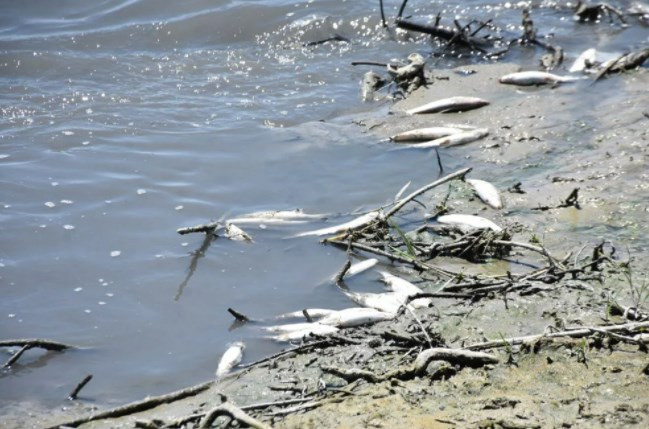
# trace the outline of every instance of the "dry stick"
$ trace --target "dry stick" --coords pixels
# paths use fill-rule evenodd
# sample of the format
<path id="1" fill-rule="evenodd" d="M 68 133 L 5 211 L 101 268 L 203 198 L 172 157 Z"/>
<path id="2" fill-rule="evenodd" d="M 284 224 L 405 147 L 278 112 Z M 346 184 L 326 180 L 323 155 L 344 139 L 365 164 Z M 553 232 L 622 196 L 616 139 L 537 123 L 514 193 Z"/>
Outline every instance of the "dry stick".
<path id="1" fill-rule="evenodd" d="M 343 266 L 337 274 L 335 278 L 335 284 L 338 284 L 337 285 L 341 283 L 344 276 L 347 272 L 351 266 L 351 261 L 352 260 L 348 259 L 347 260 Z M 348 242 L 351 243 L 351 242 L 352 241 Z"/>
<path id="2" fill-rule="evenodd" d="M 535 246 L 530 244 L 518 242 L 501 240 L 495 240 L 491 243 L 507 246 L 511 246 L 518 247 L 533 251 L 541 254 L 547 257 L 553 267 L 558 268 L 564 268 L 559 265 L 557 260 L 550 254 L 548 250 L 541 246 Z"/>
<path id="3" fill-rule="evenodd" d="M 76 400 L 79 393 L 88 382 L 93 378 L 93 374 L 89 374 L 79 383 L 77 385 L 69 395 L 68 398 L 70 400 Z"/>
<path id="4" fill-rule="evenodd" d="M 275 411 L 268 414 L 271 416 L 275 416 L 289 414 L 304 410 L 315 408 L 329 403 L 337 403 L 342 401 L 342 398 L 332 398 L 324 400 L 316 401 L 288 408 Z"/>
<path id="5" fill-rule="evenodd" d="M 214 232 L 215 228 L 216 229 L 222 226 L 218 221 L 214 221 L 209 223 L 189 227 L 185 227 L 177 229 L 176 233 L 183 235 L 191 233 L 209 233 Z"/>
<path id="6" fill-rule="evenodd" d="M 431 349 L 433 347 L 432 340 L 429 335 L 427 331 L 419 319 L 415 314 L 408 306 L 404 306 L 409 313 L 416 322 L 420 328 L 420 329 L 424 335 L 428 343 L 428 345 Z"/>
<path id="7" fill-rule="evenodd" d="M 255 429 L 271 429 L 271 427 L 248 415 L 244 411 L 230 403 L 226 402 L 211 409 L 201 422 L 200 427 L 202 429 L 210 428 L 215 419 L 220 416 L 225 415 Z"/>
<path id="8" fill-rule="evenodd" d="M 352 242 L 350 247 L 360 250 L 386 257 L 392 261 L 397 261 L 409 264 L 411 264 L 417 268 L 425 271 L 429 270 L 444 275 L 452 277 L 457 275 L 457 274 L 442 269 L 416 260 L 399 256 L 376 248 L 359 243 Z M 330 240 L 326 242 L 336 245 L 347 245 L 346 242 Z"/>
<path id="9" fill-rule="evenodd" d="M 194 395 L 206 390 L 213 385 L 214 381 L 211 380 L 194 386 L 163 395 L 150 397 L 115 408 L 99 412 L 68 422 L 63 423 L 53 426 L 47 429 L 55 429 L 64 426 L 75 427 L 88 422 L 110 418 L 120 417 L 147 410 L 162 404 L 169 403 Z"/>
<path id="10" fill-rule="evenodd" d="M 600 333 L 623 342 L 626 342 L 634 344 L 642 344 L 642 341 L 640 341 L 634 338 L 617 334 L 610 332 L 604 331 L 600 329 L 596 328 L 590 328 L 590 330 L 594 333 Z"/>
<path id="11" fill-rule="evenodd" d="M 506 346 L 513 346 L 534 341 L 539 339 L 546 338 L 568 337 L 575 338 L 591 335 L 594 329 L 607 332 L 626 331 L 635 331 L 644 328 L 649 328 L 649 322 L 644 322 L 640 323 L 632 323 L 617 325 L 613 325 L 593 327 L 587 327 L 544 334 L 540 334 L 509 338 L 484 342 L 463 347 L 468 350 L 481 350 Z"/>
<path id="12" fill-rule="evenodd" d="M 377 375 L 370 371 L 358 369 L 343 369 L 331 366 L 323 366 L 322 370 L 337 376 L 349 382 L 355 381 L 361 379 L 374 383 L 385 381 L 394 378 L 402 380 L 409 380 L 424 373 L 430 362 L 442 360 L 453 364 L 457 364 L 469 366 L 480 366 L 488 364 L 494 364 L 499 362 L 498 358 L 490 354 L 459 349 L 443 348 L 431 348 L 421 352 L 410 367 L 398 368 L 381 375 Z"/>
<path id="13" fill-rule="evenodd" d="M 301 352 L 311 348 L 315 348 L 329 344 L 331 344 L 333 338 L 331 336 L 327 339 L 313 342 L 305 344 L 289 349 L 282 351 L 266 357 L 254 362 L 247 364 L 238 366 L 241 370 L 234 373 L 229 374 L 226 378 L 230 378 L 239 375 L 243 371 L 283 356 L 295 352 Z M 334 337 L 339 340 L 342 338 Z"/>
<path id="14" fill-rule="evenodd" d="M 272 407 L 297 404 L 311 401 L 311 398 L 298 398 L 296 399 L 292 399 L 270 402 L 264 402 L 238 407 L 243 411 L 257 410 Z M 191 421 L 200 419 L 206 416 L 207 412 L 197 413 L 182 417 L 170 422 L 163 427 L 170 428 L 181 426 Z"/>
<path id="15" fill-rule="evenodd" d="M 448 175 L 436 181 L 422 187 L 418 189 L 406 197 L 401 200 L 396 204 L 385 214 L 384 219 L 387 220 L 405 206 L 406 204 L 427 191 L 454 179 L 458 179 L 462 178 L 473 169 L 469 167 L 455 172 Z"/>

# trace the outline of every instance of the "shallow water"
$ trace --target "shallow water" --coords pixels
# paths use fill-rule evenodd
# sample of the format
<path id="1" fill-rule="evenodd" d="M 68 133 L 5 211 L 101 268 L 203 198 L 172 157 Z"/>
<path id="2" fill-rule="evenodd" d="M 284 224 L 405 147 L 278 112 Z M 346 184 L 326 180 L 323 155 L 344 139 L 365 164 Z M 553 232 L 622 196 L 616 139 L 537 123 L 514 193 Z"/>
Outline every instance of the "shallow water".
<path id="1" fill-rule="evenodd" d="M 60 354 L 29 353 L 1 376 L 0 407 L 29 400 L 57 407 L 87 372 L 95 375 L 81 397 L 99 404 L 119 403 L 180 388 L 211 377 L 228 341 L 243 340 L 248 344 L 245 359 L 250 362 L 279 348 L 253 327 L 229 330 L 233 318 L 225 310 L 230 307 L 260 318 L 308 307 L 344 308 L 349 303 L 327 282 L 345 260 L 344 252 L 317 244 L 312 238 L 286 239 L 293 234 L 322 225 L 246 228 L 256 243 L 241 243 L 219 238 L 208 244 L 201 235 L 178 236 L 176 228 L 259 210 L 303 208 L 310 213 L 344 214 L 386 204 L 409 179 L 413 189 L 437 178 L 436 158 L 417 151 L 390 151 L 351 122 L 355 114 L 372 111 L 388 112 L 386 102 L 361 103 L 358 83 L 367 68 L 350 66 L 354 60 L 387 61 L 417 51 L 427 55 L 435 49 L 424 36 L 408 42 L 395 42 L 379 29 L 378 1 L 200 1 L 108 0 L 100 2 L 64 1 L 3 2 L 0 20 L 0 226 L 3 240 L 0 249 L 0 338 L 43 337 L 78 345 L 84 349 Z M 588 47 L 616 53 L 647 45 L 648 27 L 573 23 L 569 10 L 553 8 L 549 2 L 531 12 L 540 33 L 551 34 L 572 58 Z M 445 6 L 445 15 L 492 17 L 507 38 L 519 35 L 520 8 L 475 0 L 467 7 Z M 442 9 L 441 2 L 412 2 L 407 13 L 430 18 Z M 539 50 L 516 49 L 505 59 L 535 68 Z M 305 48 L 304 43 L 329 38 L 337 32 L 353 43 L 332 43 Z M 466 57 L 438 59 L 435 67 L 444 68 L 473 61 Z M 445 167 L 451 170 L 463 164 L 462 153 L 445 157 Z M 394 16 L 399 2 L 386 2 L 388 16 Z M 376 289 L 378 283 L 368 280 L 360 288 Z M 607 105 L 626 99 L 620 91 Z M 560 150 L 554 155 L 554 169 L 560 164 Z"/>

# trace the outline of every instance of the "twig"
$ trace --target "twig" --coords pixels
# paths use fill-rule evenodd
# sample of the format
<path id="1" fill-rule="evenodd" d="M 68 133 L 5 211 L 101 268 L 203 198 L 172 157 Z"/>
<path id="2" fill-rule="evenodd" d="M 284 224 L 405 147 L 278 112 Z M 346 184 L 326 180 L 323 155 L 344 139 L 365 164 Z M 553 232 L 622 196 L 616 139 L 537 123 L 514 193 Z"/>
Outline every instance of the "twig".
<path id="1" fill-rule="evenodd" d="M 409 313 L 416 322 L 424 335 L 428 343 L 428 347 L 432 348 L 433 346 L 432 341 L 427 331 L 419 319 L 415 314 L 408 306 L 404 306 Z"/>
<path id="2" fill-rule="evenodd" d="M 455 172 L 448 175 L 418 189 L 406 197 L 401 200 L 396 204 L 385 214 L 384 218 L 387 220 L 396 213 L 402 208 L 409 202 L 427 191 L 454 179 L 458 179 L 462 178 L 473 169 L 469 167 Z"/>
<path id="3" fill-rule="evenodd" d="M 388 28 L 388 26 L 385 17 L 384 11 L 383 0 L 379 0 L 380 10 L 382 26 L 384 28 Z"/>
<path id="4" fill-rule="evenodd" d="M 359 369 L 343 369 L 332 366 L 322 366 L 323 371 L 337 376 L 349 382 L 355 381 L 360 378 L 373 383 L 385 381 L 394 378 L 401 380 L 409 380 L 424 373 L 431 361 L 445 361 L 449 363 L 475 367 L 499 362 L 498 358 L 490 354 L 459 349 L 441 348 L 431 348 L 421 352 L 417 357 L 411 366 L 398 368 L 381 375 L 377 375 L 370 371 Z"/>
<path id="5" fill-rule="evenodd" d="M 93 377 L 93 375 L 89 374 L 79 383 L 77 385 L 68 396 L 69 401 L 70 400 L 76 400 L 79 393 L 85 386 Z"/>
<path id="6" fill-rule="evenodd" d="M 193 396 L 208 389 L 213 385 L 214 381 L 212 380 L 206 382 L 167 394 L 158 396 L 150 397 L 118 407 L 104 411 L 99 412 L 67 422 L 52 426 L 47 429 L 56 429 L 64 426 L 71 427 L 75 427 L 88 422 L 110 418 L 114 418 L 132 414 L 150 409 L 165 403 L 169 403 L 191 396 Z"/>
<path id="7" fill-rule="evenodd" d="M 344 276 L 347 272 L 351 266 L 351 261 L 352 260 L 348 259 L 347 260 L 343 266 L 337 274 L 335 278 L 335 284 L 337 284 L 337 285 L 341 283 Z"/>
<path id="8" fill-rule="evenodd" d="M 183 235 L 191 233 L 211 233 L 222 226 L 218 221 L 214 221 L 209 223 L 189 227 L 185 227 L 177 229 L 176 233 Z"/>
<path id="9" fill-rule="evenodd" d="M 590 335 L 594 331 L 591 329 L 597 329 L 601 331 L 612 332 L 618 332 L 622 331 L 633 332 L 643 328 L 649 328 L 649 322 L 644 322 L 640 323 L 632 323 L 617 325 L 613 325 L 594 327 L 587 327 L 550 333 L 531 335 L 484 342 L 466 346 L 465 349 L 470 350 L 483 350 L 493 348 L 518 345 L 535 341 L 544 338 L 552 338 L 565 337 L 578 338 Z"/>
<path id="10" fill-rule="evenodd" d="M 221 415 L 226 415 L 254 429 L 271 429 L 271 427 L 248 415 L 244 411 L 230 403 L 226 402 L 211 409 L 203 419 L 200 424 L 200 429 L 205 429 L 210 428 L 214 420 Z"/>
<path id="11" fill-rule="evenodd" d="M 356 249 L 383 256 L 393 261 L 397 261 L 410 264 L 417 268 L 425 271 L 429 270 L 447 276 L 452 277 L 456 275 L 456 274 L 431 265 L 412 259 L 393 254 L 379 249 L 356 242 L 352 242 L 351 247 Z M 337 245 L 342 245 L 346 246 L 347 242 L 328 240 L 325 242 Z"/>

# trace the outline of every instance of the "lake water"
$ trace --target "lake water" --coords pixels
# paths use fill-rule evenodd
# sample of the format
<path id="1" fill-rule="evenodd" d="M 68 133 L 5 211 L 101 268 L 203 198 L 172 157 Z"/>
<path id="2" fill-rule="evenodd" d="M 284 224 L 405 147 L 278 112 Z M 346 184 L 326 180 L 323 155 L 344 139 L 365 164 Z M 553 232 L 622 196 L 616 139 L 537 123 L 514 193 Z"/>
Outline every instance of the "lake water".
<path id="1" fill-rule="evenodd" d="M 362 103 L 358 84 L 368 67 L 352 67 L 351 61 L 402 59 L 414 51 L 427 55 L 437 49 L 425 36 L 406 42 L 396 41 L 380 28 L 378 1 L 340 0 L 303 1 L 145 0 L 61 1 L 31 0 L 23 2 L 2 1 L 0 19 L 0 339 L 38 337 L 79 345 L 83 349 L 58 355 L 31 351 L 0 377 L 0 408 L 29 400 L 47 406 L 60 406 L 71 389 L 87 374 L 95 375 L 81 396 L 100 405 L 117 404 L 187 386 L 211 378 L 226 344 L 239 339 L 247 343 L 246 362 L 280 349 L 254 328 L 232 329 L 228 306 L 259 318 L 309 307 L 344 308 L 349 303 L 328 281 L 345 260 L 344 252 L 309 239 L 286 239 L 306 227 L 249 228 L 255 242 L 248 244 L 220 238 L 206 244 L 202 235 L 178 236 L 176 228 L 256 211 L 301 208 L 310 213 L 344 214 L 385 204 L 410 179 L 414 188 L 437 178 L 436 158 L 414 151 L 391 151 L 351 122 L 356 115 L 373 111 L 387 113 L 390 102 Z M 571 58 L 589 46 L 615 53 L 647 43 L 647 26 L 577 25 L 568 9 L 556 9 L 551 2 L 534 2 L 533 19 L 542 34 L 551 34 Z M 520 35 L 520 7 L 494 2 L 410 2 L 406 12 L 429 21 L 441 10 L 445 19 L 492 18 L 507 39 Z M 515 50 L 505 59 L 533 67 L 540 56 L 539 50 Z M 436 68 L 447 68 L 476 60 L 465 57 L 436 59 Z M 351 41 L 304 46 L 340 33 Z M 386 1 L 386 15 L 394 18 L 400 2 Z M 449 171 L 461 165 L 462 157 L 444 159 Z"/>

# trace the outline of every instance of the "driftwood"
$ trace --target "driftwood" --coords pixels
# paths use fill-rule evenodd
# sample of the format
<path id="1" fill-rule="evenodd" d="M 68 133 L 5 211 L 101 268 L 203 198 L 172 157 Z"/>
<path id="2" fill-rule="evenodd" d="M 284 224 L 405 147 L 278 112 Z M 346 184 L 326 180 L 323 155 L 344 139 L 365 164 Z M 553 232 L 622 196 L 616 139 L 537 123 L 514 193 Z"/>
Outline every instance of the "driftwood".
<path id="1" fill-rule="evenodd" d="M 89 382 L 90 382 L 94 375 L 90 374 L 89 374 L 80 382 L 77 385 L 71 392 L 68 396 L 68 399 L 72 400 L 76 400 L 79 393 L 87 384 Z"/>
<path id="2" fill-rule="evenodd" d="M 413 378 L 424 374 L 429 364 L 433 361 L 444 361 L 455 364 L 474 367 L 498 363 L 499 359 L 490 354 L 479 352 L 472 352 L 467 350 L 444 348 L 431 348 L 420 352 L 412 365 L 395 369 L 382 375 L 378 375 L 370 371 L 359 369 L 343 369 L 332 366 L 323 366 L 322 370 L 327 373 L 337 376 L 349 382 L 355 381 L 361 379 L 374 383 L 377 383 L 395 378 L 401 380 L 409 380 Z"/>
<path id="3" fill-rule="evenodd" d="M 518 337 L 514 337 L 474 344 L 465 347 L 466 350 L 483 350 L 501 347 L 510 347 L 534 342 L 541 339 L 548 338 L 557 338 L 562 337 L 579 338 L 591 335 L 595 332 L 625 332 L 632 333 L 637 332 L 643 329 L 649 328 L 649 322 L 643 322 L 639 323 L 632 323 L 617 325 L 612 325 L 592 327 L 582 327 L 556 332 L 531 335 Z"/>
<path id="4" fill-rule="evenodd" d="M 163 395 L 150 397 L 118 407 L 96 413 L 70 421 L 53 426 L 47 429 L 55 429 L 63 427 L 76 427 L 82 424 L 97 420 L 121 417 L 150 409 L 166 403 L 170 403 L 184 398 L 196 395 L 208 389 L 215 383 L 211 380 L 206 382 L 187 388 Z"/>
<path id="5" fill-rule="evenodd" d="M 0 341 L 0 347 L 22 347 L 17 352 L 8 359 L 3 366 L 3 368 L 11 367 L 25 352 L 33 348 L 39 348 L 50 351 L 61 351 L 76 348 L 75 346 L 44 339 L 13 339 L 11 340 L 4 340 Z"/>
<path id="6" fill-rule="evenodd" d="M 218 221 L 214 221 L 209 223 L 189 227 L 185 227 L 177 229 L 176 233 L 183 235 L 191 233 L 213 233 L 217 229 L 219 229 L 223 227 Z"/>
<path id="7" fill-rule="evenodd" d="M 200 429 L 206 429 L 211 427 L 214 420 L 218 417 L 224 415 L 228 416 L 252 428 L 259 429 L 271 429 L 271 427 L 246 414 L 244 411 L 230 403 L 226 402 L 211 409 L 204 417 L 200 424 Z"/>

